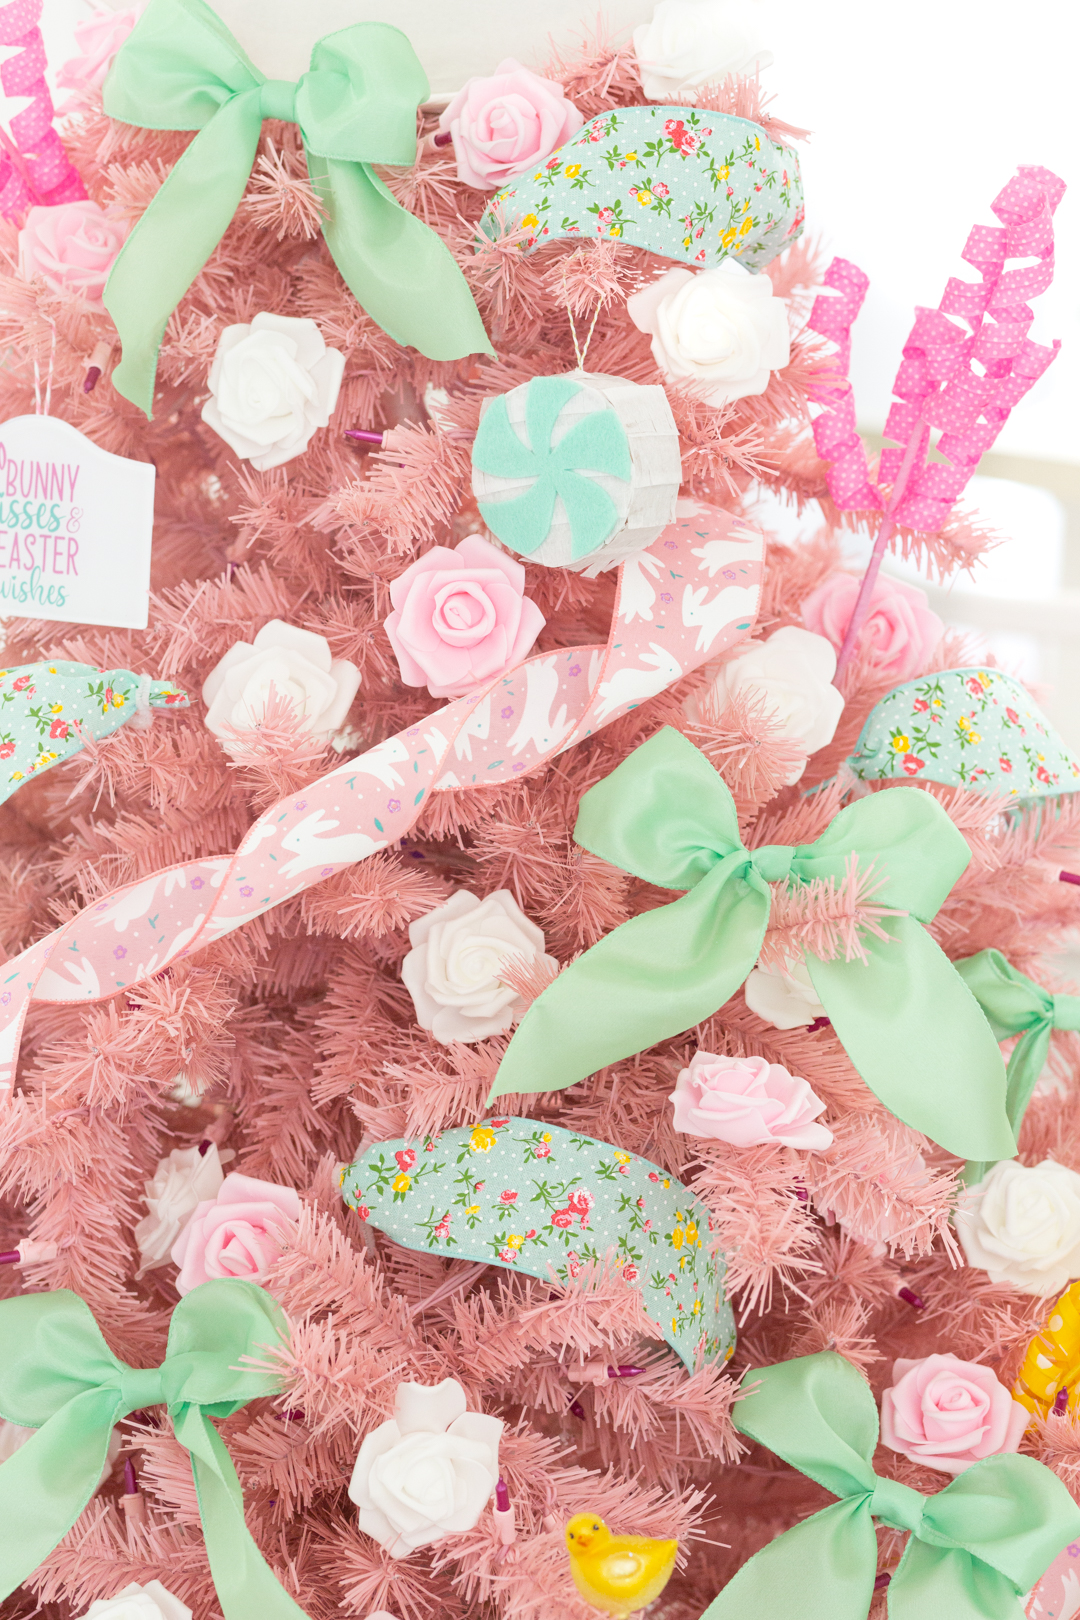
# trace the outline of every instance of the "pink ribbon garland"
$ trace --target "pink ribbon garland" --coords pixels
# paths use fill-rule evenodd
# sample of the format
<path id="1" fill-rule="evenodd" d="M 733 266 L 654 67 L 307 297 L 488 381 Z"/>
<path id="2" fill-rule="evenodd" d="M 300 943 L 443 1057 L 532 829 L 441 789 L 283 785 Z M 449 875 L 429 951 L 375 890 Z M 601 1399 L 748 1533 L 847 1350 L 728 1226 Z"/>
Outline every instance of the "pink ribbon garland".
<path id="1" fill-rule="evenodd" d="M 882 497 L 870 480 L 865 447 L 856 427 L 854 393 L 847 375 L 850 366 L 851 328 L 860 311 L 869 283 L 868 276 L 848 260 L 837 258 L 832 261 L 823 277 L 824 285 L 835 290 L 840 296 L 815 298 L 808 323 L 809 328 L 837 344 L 836 368 L 845 379 L 840 386 L 815 389 L 815 399 L 826 407 L 813 422 L 815 445 L 822 459 L 830 463 L 826 477 L 829 491 L 837 507 L 843 510 L 875 510 L 883 505 Z"/>
<path id="2" fill-rule="evenodd" d="M 0 85 L 8 97 L 31 97 L 30 104 L 10 119 L 14 148 L 5 140 L 8 150 L 0 155 L 0 212 L 8 219 L 20 221 L 28 206 L 51 205 L 86 199 L 86 191 L 53 126 L 54 107 L 45 78 L 46 57 L 39 23 L 43 0 L 12 0 L 0 9 L 0 45 L 24 47 L 0 66 Z"/>
<path id="3" fill-rule="evenodd" d="M 724 511 L 687 501 L 679 503 L 677 519 L 646 552 L 621 566 L 611 631 L 606 644 L 572 647 L 536 655 L 279 802 L 255 821 L 234 854 L 190 861 L 127 885 L 83 912 L 0 968 L 0 1088 L 12 1086 L 25 1014 L 31 1000 L 55 1003 L 96 1002 L 124 991 L 352 863 L 397 843 L 414 826 L 429 793 L 464 786 L 505 783 L 536 769 L 745 637 L 754 625 L 760 597 L 764 545 L 761 533 Z"/>
<path id="4" fill-rule="evenodd" d="M 1001 227 L 973 227 L 961 257 L 980 272 L 980 284 L 951 278 L 937 310 L 918 309 L 892 391 L 900 402 L 891 407 L 884 435 L 906 446 L 916 434 L 920 440 L 911 472 L 900 489 L 893 513 L 895 522 L 927 534 L 938 533 L 985 452 L 994 444 L 1010 413 L 1057 356 L 1061 343 L 1046 347 L 1027 338 L 1034 313 L 1026 302 L 1048 289 L 1054 273 L 1053 216 L 1066 187 L 1049 169 L 1022 166 L 990 206 L 1002 223 Z M 882 453 L 878 477 L 883 484 L 898 484 L 906 450 L 892 448 Z M 925 462 L 930 427 L 943 430 L 937 448 L 950 464 Z M 1036 264 L 1005 270 L 1007 260 L 1034 257 Z M 970 336 L 948 316 L 958 316 L 972 326 Z"/>
<path id="5" fill-rule="evenodd" d="M 985 452 L 994 444 L 1009 414 L 1055 358 L 1061 343 L 1048 347 L 1034 343 L 1027 335 L 1034 314 L 1026 302 L 1048 288 L 1054 271 L 1053 215 L 1066 187 L 1050 170 L 1023 166 L 990 205 L 1002 226 L 973 227 L 961 256 L 981 274 L 979 284 L 951 278 L 937 309 L 919 308 L 893 386 L 894 400 L 884 433 L 898 445 L 881 453 L 877 487 L 870 480 L 865 448 L 856 428 L 854 394 L 846 375 L 850 362 L 850 330 L 869 285 L 866 276 L 847 260 L 833 260 L 823 280 L 841 296 L 816 298 L 808 327 L 838 344 L 837 364 L 845 379 L 841 385 L 816 391 L 823 410 L 812 427 L 819 455 L 831 464 L 826 476 L 830 494 L 840 510 L 883 510 L 884 514 L 837 661 L 838 678 L 854 650 L 887 544 L 899 524 L 927 535 L 938 535 Z M 932 427 L 941 430 L 937 450 L 947 461 L 927 463 Z M 1037 263 L 1006 271 L 1007 260 L 1032 257 Z M 971 327 L 970 334 L 948 317 L 957 315 Z"/>
<path id="6" fill-rule="evenodd" d="M 1054 272 L 1053 215 L 1066 187 L 1050 170 L 1023 166 L 990 205 L 1002 226 L 973 227 L 961 256 L 981 274 L 980 284 L 951 278 L 937 309 L 919 308 L 892 388 L 895 398 L 884 434 L 902 447 L 882 452 L 876 488 L 870 480 L 865 449 L 855 427 L 854 397 L 850 382 L 817 392 L 826 409 L 816 418 L 813 431 L 818 453 L 831 464 L 826 479 L 835 504 L 842 510 L 887 509 L 895 522 L 928 534 L 938 533 L 984 452 L 993 445 L 1011 410 L 1055 358 L 1061 344 L 1048 347 L 1032 342 L 1027 335 L 1034 314 L 1026 302 L 1049 288 Z M 851 326 L 861 307 L 869 281 L 863 272 L 845 259 L 835 259 L 823 280 L 841 296 L 816 298 L 808 323 L 810 329 L 838 344 L 837 367 L 846 376 L 850 364 Z M 943 430 L 937 449 L 952 464 L 925 463 L 931 427 Z M 1006 271 L 1007 260 L 1033 257 L 1037 263 Z M 957 315 L 972 327 L 970 334 L 948 317 Z M 909 466 L 902 488 L 897 487 L 906 462 Z M 893 499 L 887 502 L 884 490 L 891 486 Z"/>

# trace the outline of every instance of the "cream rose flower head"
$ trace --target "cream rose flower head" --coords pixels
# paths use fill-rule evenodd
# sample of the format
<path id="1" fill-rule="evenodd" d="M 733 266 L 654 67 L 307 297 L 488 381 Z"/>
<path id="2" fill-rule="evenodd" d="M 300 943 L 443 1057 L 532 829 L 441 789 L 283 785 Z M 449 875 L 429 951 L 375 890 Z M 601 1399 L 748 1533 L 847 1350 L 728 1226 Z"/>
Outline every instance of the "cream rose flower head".
<path id="1" fill-rule="evenodd" d="M 360 684 L 360 673 L 350 661 L 333 658 L 326 638 L 276 619 L 264 624 L 251 643 L 236 642 L 207 676 L 201 692 L 208 709 L 204 722 L 209 730 L 223 739 L 258 726 L 265 712 L 271 689 L 292 703 L 307 731 L 326 737 L 342 727 Z"/>
<path id="2" fill-rule="evenodd" d="M 633 47 L 638 60 L 643 91 L 647 99 L 662 102 L 673 98 L 678 92 L 721 81 L 730 74 L 750 74 L 770 65 L 774 57 L 764 46 L 757 8 L 743 0 L 659 0 L 650 23 L 638 26 L 633 32 Z"/>
<path id="3" fill-rule="evenodd" d="M 825 1008 L 818 999 L 804 960 L 800 959 L 782 971 L 756 966 L 749 975 L 744 986 L 744 996 L 748 1009 L 777 1029 L 790 1029 L 807 1026 L 825 1014 Z"/>
<path id="4" fill-rule="evenodd" d="M 969 1264 L 984 1269 L 994 1283 L 1005 1283 L 1023 1292 L 1039 1296 L 1061 1293 L 1069 1282 L 1080 1277 L 1080 1175 L 1050 1158 L 1031 1168 L 1015 1160 L 998 1161 L 980 1182 L 961 1195 L 954 1221 Z"/>
<path id="5" fill-rule="evenodd" d="M 267 470 L 287 462 L 305 451 L 316 430 L 327 425 L 336 405 L 344 369 L 344 354 L 327 346 L 314 320 L 259 312 L 249 324 L 230 325 L 222 331 L 207 382 L 212 396 L 203 407 L 202 417 L 235 451 L 259 470 Z"/>
<path id="6" fill-rule="evenodd" d="M 503 1424 L 498 1418 L 468 1411 L 465 1392 L 457 1381 L 448 1378 L 433 1387 L 408 1382 L 398 1386 L 394 1417 L 364 1437 L 347 1494 L 359 1506 L 358 1527 L 381 1544 L 394 1559 L 475 1526 L 499 1479 L 498 1453 Z"/>
<path id="7" fill-rule="evenodd" d="M 192 1620 L 192 1610 L 168 1590 L 155 1578 L 143 1584 L 132 1582 L 112 1598 L 96 1600 L 86 1612 L 82 1620 Z"/>
<path id="8" fill-rule="evenodd" d="M 836 668 L 836 654 L 828 639 L 795 626 L 787 626 L 775 632 L 764 642 L 722 665 L 710 686 L 687 699 L 685 709 L 690 719 L 699 719 L 706 711 L 721 716 L 735 694 L 762 697 L 771 716 L 780 722 L 780 736 L 802 742 L 809 756 L 832 741 L 845 702 L 840 692 L 831 684 Z M 807 764 L 804 760 L 786 779 L 789 786 L 801 777 Z"/>
<path id="9" fill-rule="evenodd" d="M 544 933 L 524 915 L 508 890 L 496 891 L 482 900 L 467 890 L 459 890 L 445 904 L 410 924 L 409 935 L 413 948 L 402 962 L 402 979 L 411 994 L 420 1025 L 442 1043 L 478 1041 L 509 1028 L 525 1010 L 519 994 L 498 977 L 504 964 L 513 959 L 559 965 L 544 952 Z"/>
<path id="10" fill-rule="evenodd" d="M 652 353 L 660 369 L 673 380 L 687 379 L 701 385 L 704 399 L 717 405 L 765 392 L 772 371 L 786 366 L 791 359 L 787 304 L 775 295 L 768 275 L 751 273 L 732 257 L 715 267 L 698 273 L 682 268 L 673 269 L 627 300 L 627 311 L 637 328 L 652 335 Z"/>
<path id="11" fill-rule="evenodd" d="M 234 1157 L 231 1149 L 221 1156 L 216 1143 L 210 1142 L 203 1154 L 199 1144 L 185 1149 L 175 1149 L 158 1163 L 153 1179 L 144 1184 L 149 1214 L 135 1226 L 134 1235 L 141 1259 L 138 1277 L 168 1263 L 171 1251 L 183 1227 L 201 1201 L 215 1198 L 225 1178 L 221 1163 Z"/>

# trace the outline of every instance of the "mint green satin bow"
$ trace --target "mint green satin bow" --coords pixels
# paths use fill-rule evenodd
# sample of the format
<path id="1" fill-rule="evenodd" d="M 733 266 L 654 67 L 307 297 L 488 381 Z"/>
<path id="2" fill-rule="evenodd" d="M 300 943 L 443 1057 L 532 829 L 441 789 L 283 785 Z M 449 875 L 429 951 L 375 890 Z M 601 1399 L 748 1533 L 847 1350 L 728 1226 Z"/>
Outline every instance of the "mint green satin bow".
<path id="1" fill-rule="evenodd" d="M 1052 1030 L 1080 1031 L 1080 997 L 1050 992 L 1015 969 L 998 950 L 988 949 L 953 964 L 979 1004 L 997 1040 L 1019 1036 L 1007 1065 L 1006 1109 L 1013 1132 L 1017 1137 L 1036 1082 L 1048 1060 Z M 970 1185 L 982 1179 L 994 1161 L 974 1161 L 966 1167 L 965 1179 Z"/>
<path id="2" fill-rule="evenodd" d="M 209 1419 L 227 1417 L 254 1398 L 275 1393 L 279 1383 L 271 1374 L 238 1365 L 243 1357 L 256 1357 L 283 1337 L 286 1323 L 274 1299 L 255 1284 L 237 1279 L 215 1279 L 182 1297 L 172 1316 L 164 1364 L 154 1369 L 132 1369 L 111 1353 L 86 1303 L 68 1290 L 20 1296 L 0 1303 L 0 1417 L 39 1431 L 0 1468 L 0 1598 L 17 1588 L 59 1543 L 91 1499 L 104 1468 L 112 1427 L 129 1413 L 152 1405 L 167 1404 L 177 1439 L 189 1452 L 211 1571 L 225 1620 L 304 1620 L 304 1613 L 276 1580 L 245 1525 L 242 1492 L 229 1453 Z"/>
<path id="3" fill-rule="evenodd" d="M 889 1620 L 1023 1620 L 1019 1599 L 1040 1578 L 1061 1549 L 1080 1534 L 1080 1512 L 1065 1486 L 1047 1467 L 1028 1456 L 1000 1453 L 975 1463 L 930 1497 L 875 1473 L 871 1464 L 879 1432 L 874 1397 L 858 1371 L 838 1353 L 822 1352 L 746 1373 L 750 1392 L 733 1407 L 734 1425 L 841 1499 L 774 1539 L 743 1566 L 709 1607 L 700 1620 L 778 1620 L 864 1620 L 872 1599 L 878 1559 L 873 1520 L 912 1533 L 888 1588 Z"/>
<path id="4" fill-rule="evenodd" d="M 416 156 L 416 108 L 430 94 L 426 77 L 406 36 L 388 24 L 364 21 L 329 35 L 313 47 L 310 70 L 296 82 L 266 79 L 204 0 L 153 0 L 116 55 L 102 91 L 105 111 L 121 122 L 155 130 L 199 130 L 122 247 L 108 280 L 103 299 L 122 339 L 123 356 L 111 379 L 119 391 L 151 416 L 157 354 L 167 321 L 224 234 L 243 196 L 266 117 L 299 124 L 311 179 L 323 208 L 323 235 L 341 274 L 358 302 L 392 338 L 440 361 L 492 350 L 464 277 L 440 237 L 400 205 L 370 165 L 409 165 Z"/>
<path id="5" fill-rule="evenodd" d="M 1011 1157 L 1016 1150 L 1005 1112 L 1005 1072 L 998 1046 L 972 995 L 922 925 L 932 919 L 971 857 L 966 843 L 935 798 L 915 788 L 892 788 L 856 801 L 839 812 L 826 832 L 810 845 L 743 847 L 731 793 L 701 752 L 680 734 L 665 727 L 582 798 L 574 837 L 594 854 L 656 885 L 688 891 L 680 900 L 629 919 L 564 970 L 526 1011 L 500 1066 L 491 1097 L 561 1089 L 622 1058 L 641 1051 L 708 1018 L 736 992 L 756 963 L 769 920 L 772 881 L 843 880 L 851 854 L 882 881 L 874 900 L 905 914 L 884 919 L 890 938 L 864 941 L 868 961 L 805 957 L 814 989 L 860 1074 L 893 1114 L 962 1158 Z"/>

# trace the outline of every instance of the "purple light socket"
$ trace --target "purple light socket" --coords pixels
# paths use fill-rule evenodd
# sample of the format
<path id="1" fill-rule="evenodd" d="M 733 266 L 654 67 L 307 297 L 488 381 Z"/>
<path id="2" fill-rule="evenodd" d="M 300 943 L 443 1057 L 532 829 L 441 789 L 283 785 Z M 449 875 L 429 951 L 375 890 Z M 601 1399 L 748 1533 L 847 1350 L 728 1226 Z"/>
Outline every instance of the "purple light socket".
<path id="1" fill-rule="evenodd" d="M 510 1510 L 510 1500 L 508 1490 L 504 1480 L 501 1476 L 497 1482 L 495 1491 L 496 1509 L 503 1514 Z"/>

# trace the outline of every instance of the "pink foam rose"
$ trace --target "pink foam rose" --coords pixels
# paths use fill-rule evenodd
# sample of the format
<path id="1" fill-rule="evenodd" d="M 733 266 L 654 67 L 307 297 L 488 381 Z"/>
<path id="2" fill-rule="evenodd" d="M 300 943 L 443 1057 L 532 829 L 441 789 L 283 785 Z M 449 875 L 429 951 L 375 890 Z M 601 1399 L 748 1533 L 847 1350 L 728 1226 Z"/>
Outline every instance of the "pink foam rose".
<path id="1" fill-rule="evenodd" d="M 945 1353 L 918 1359 L 898 1359 L 893 1365 L 893 1385 L 882 1393 L 881 1436 L 883 1443 L 915 1463 L 956 1475 L 978 1460 L 1002 1452 L 1016 1452 L 1030 1416 L 988 1367 Z"/>
<path id="2" fill-rule="evenodd" d="M 869 650 L 869 666 L 875 676 L 899 684 L 924 671 L 945 629 L 942 620 L 929 608 L 925 591 L 905 582 L 880 575 L 872 590 L 868 609 L 856 645 L 863 655 Z M 808 629 L 827 638 L 837 650 L 842 645 L 859 590 L 860 579 L 840 571 L 827 579 L 803 603 L 803 622 Z"/>
<path id="3" fill-rule="evenodd" d="M 689 1065 L 678 1074 L 675 1091 L 668 1099 L 674 1104 L 674 1129 L 685 1134 L 722 1140 L 741 1147 L 772 1143 L 805 1150 L 821 1150 L 831 1145 L 834 1136 L 825 1126 L 814 1122 L 827 1106 L 815 1095 L 806 1081 L 759 1056 L 736 1058 L 698 1051 Z"/>
<path id="4" fill-rule="evenodd" d="M 476 534 L 465 538 L 456 548 L 434 547 L 389 585 L 393 611 L 384 623 L 406 684 L 427 687 L 435 698 L 462 695 L 521 661 L 546 622 L 537 605 L 524 596 L 525 574 L 523 566 Z"/>
<path id="5" fill-rule="evenodd" d="M 77 294 L 96 310 L 103 310 L 102 296 L 108 275 L 129 231 L 129 223 L 112 217 L 94 201 L 85 200 L 50 206 L 36 206 L 30 209 L 18 237 L 18 273 L 25 280 L 40 276 L 54 291 Z"/>
<path id="6" fill-rule="evenodd" d="M 226 1176 L 215 1199 L 200 1202 L 173 1246 L 170 1259 L 181 1268 L 175 1284 L 181 1296 L 213 1277 L 238 1277 L 256 1281 L 283 1250 L 280 1232 L 283 1221 L 295 1221 L 300 1215 L 300 1201 L 296 1190 L 233 1172 Z"/>
<path id="7" fill-rule="evenodd" d="M 59 86 L 79 91 L 98 88 L 103 84 L 114 56 L 134 27 L 145 8 L 145 0 L 123 11 L 98 10 L 74 27 L 74 38 L 79 54 L 65 62 L 58 71 L 57 82 Z"/>
<path id="8" fill-rule="evenodd" d="M 497 189 L 508 179 L 527 170 L 564 143 L 584 122 L 583 116 L 565 96 L 562 85 L 531 72 L 512 57 L 501 62 L 494 75 L 471 77 L 441 113 L 439 131 L 451 133 L 461 182 L 483 190 Z"/>

